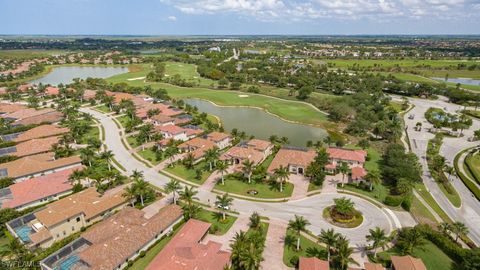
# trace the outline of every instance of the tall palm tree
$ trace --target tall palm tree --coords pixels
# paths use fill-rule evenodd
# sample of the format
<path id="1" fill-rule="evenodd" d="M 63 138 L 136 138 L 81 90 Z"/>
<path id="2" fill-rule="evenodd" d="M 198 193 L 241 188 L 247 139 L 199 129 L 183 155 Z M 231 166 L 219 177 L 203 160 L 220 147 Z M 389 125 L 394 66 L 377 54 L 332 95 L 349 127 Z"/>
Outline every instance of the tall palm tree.
<path id="1" fill-rule="evenodd" d="M 289 221 L 288 225 L 288 229 L 290 229 L 296 232 L 297 236 L 297 243 L 296 247 L 297 251 L 300 250 L 300 236 L 301 232 L 306 232 L 306 226 L 310 225 L 310 222 L 307 220 L 302 216 L 295 215 L 294 219 Z"/>
<path id="2" fill-rule="evenodd" d="M 452 227 L 450 223 L 445 222 L 441 222 L 443 223 L 440 223 L 439 228 L 440 230 L 443 234 L 448 236 L 451 231 L 452 231 Z"/>
<path id="3" fill-rule="evenodd" d="M 280 183 L 280 192 L 283 192 L 283 183 L 288 180 L 290 173 L 288 169 L 289 168 L 282 165 L 274 170 L 274 175 L 279 183 Z"/>
<path id="4" fill-rule="evenodd" d="M 148 191 L 149 189 L 148 182 L 145 181 L 141 178 L 137 178 L 139 179 L 136 179 L 133 185 L 135 190 L 135 192 L 139 197 L 140 195 L 141 205 L 144 206 L 144 197 Z"/>
<path id="5" fill-rule="evenodd" d="M 386 244 L 388 240 L 388 236 L 386 234 L 384 230 L 379 227 L 374 228 L 376 229 L 371 229 L 370 228 L 369 233 L 366 237 L 367 242 L 372 242 L 372 247 L 374 250 L 374 257 L 376 257 L 378 247 L 382 247 L 383 248 Z"/>
<path id="6" fill-rule="evenodd" d="M 337 246 L 336 251 L 334 256 L 334 260 L 337 265 L 339 270 L 347 270 L 348 264 L 353 264 L 360 265 L 352 258 L 351 257 L 353 253 L 353 248 L 349 248 L 348 241 L 345 243 L 340 244 L 342 245 Z"/>
<path id="7" fill-rule="evenodd" d="M 381 179 L 381 176 L 378 170 L 370 170 L 365 177 L 366 179 L 369 183 L 369 187 L 371 191 L 373 190 L 373 186 L 380 183 Z"/>
<path id="8" fill-rule="evenodd" d="M 447 165 L 444 166 L 444 171 L 449 174 L 448 180 L 450 181 L 452 176 L 455 174 L 455 170 L 454 167 Z"/>
<path id="9" fill-rule="evenodd" d="M 405 229 L 400 232 L 398 239 L 398 245 L 401 247 L 402 253 L 407 254 L 412 254 L 414 248 L 421 247 L 425 244 L 424 237 L 422 233 L 415 227 L 410 229 Z"/>
<path id="10" fill-rule="evenodd" d="M 258 229 L 261 223 L 260 215 L 256 212 L 253 212 L 251 216 L 249 218 L 250 224 L 249 222 L 249 227 L 251 228 Z"/>
<path id="11" fill-rule="evenodd" d="M 133 180 L 143 179 L 144 176 L 142 171 L 136 170 L 134 170 L 130 176 Z"/>
<path id="12" fill-rule="evenodd" d="M 342 187 L 344 186 L 345 178 L 345 176 L 349 173 L 350 169 L 347 163 L 346 162 L 342 162 L 338 167 L 338 169 L 342 175 Z"/>
<path id="13" fill-rule="evenodd" d="M 74 170 L 70 175 L 68 179 L 72 185 L 78 184 L 76 183 L 80 184 L 82 179 L 84 178 L 84 175 L 82 171 L 78 170 Z"/>
<path id="14" fill-rule="evenodd" d="M 221 182 L 223 186 L 225 184 L 224 180 L 224 176 L 227 172 L 228 174 L 228 164 L 226 162 L 220 161 L 216 163 L 216 169 L 221 175 Z"/>
<path id="15" fill-rule="evenodd" d="M 183 191 L 179 192 L 180 198 L 182 200 L 186 202 L 189 206 L 193 204 L 193 200 L 198 199 L 194 196 L 198 193 L 193 187 L 189 187 L 185 186 Z"/>
<path id="16" fill-rule="evenodd" d="M 251 183 L 251 177 L 254 167 L 254 163 L 248 159 L 247 159 L 241 164 L 243 165 L 242 169 L 243 173 L 247 176 L 248 180 L 248 183 Z"/>
<path id="17" fill-rule="evenodd" d="M 108 169 L 110 172 L 111 170 L 111 160 L 114 156 L 113 152 L 111 150 L 107 150 L 101 153 L 101 158 L 106 160 L 107 161 Z"/>
<path id="18" fill-rule="evenodd" d="M 221 195 L 218 195 L 216 197 L 216 201 L 215 203 L 220 210 L 221 208 L 222 218 L 224 221 L 226 218 L 226 212 L 232 204 L 233 200 L 233 198 L 229 197 L 228 193 L 226 193 L 220 196 Z"/>
<path id="19" fill-rule="evenodd" d="M 178 153 L 178 148 L 174 146 L 169 146 L 165 151 L 164 153 L 166 158 L 170 160 L 170 162 L 168 166 L 171 166 L 173 164 L 173 160 L 174 156 Z"/>
<path id="20" fill-rule="evenodd" d="M 344 197 L 340 198 L 335 198 L 334 201 L 334 208 L 336 212 L 342 215 L 347 216 L 351 215 L 354 209 L 354 203 L 351 199 Z"/>
<path id="21" fill-rule="evenodd" d="M 90 167 L 92 166 L 92 162 L 95 156 L 95 154 L 91 148 L 85 148 L 80 150 L 80 154 L 81 158 L 84 162 L 88 163 L 89 168 Z"/>
<path id="22" fill-rule="evenodd" d="M 322 229 L 320 234 L 318 237 L 319 242 L 325 244 L 327 247 L 327 260 L 330 261 L 331 251 L 332 247 L 335 246 L 340 236 L 340 234 L 335 232 L 334 229 L 329 229 L 325 231 L 326 230 Z"/>
<path id="23" fill-rule="evenodd" d="M 188 169 L 192 169 L 194 168 L 195 158 L 192 152 L 189 152 L 183 160 L 183 162 L 184 166 Z"/>
<path id="24" fill-rule="evenodd" d="M 219 149 L 216 147 L 209 149 L 205 151 L 205 156 L 204 154 L 205 159 L 209 164 L 210 171 L 212 171 L 213 167 L 214 163 L 215 164 L 219 157 Z"/>
<path id="25" fill-rule="evenodd" d="M 458 242 L 458 240 L 461 235 L 465 235 L 469 233 L 469 229 L 468 228 L 464 223 L 460 222 L 456 221 L 458 222 L 454 222 L 451 226 L 451 230 L 455 235 L 456 236 L 455 241 Z"/>
<path id="26" fill-rule="evenodd" d="M 135 200 L 137 196 L 136 192 L 135 187 L 134 185 L 128 185 L 124 190 L 125 192 L 121 195 L 131 202 L 132 206 L 133 208 L 134 206 Z"/>
<path id="27" fill-rule="evenodd" d="M 181 186 L 178 180 L 172 179 L 165 185 L 165 190 L 168 192 L 172 192 L 173 194 L 173 203 L 176 204 L 176 193 L 177 193 L 181 190 Z"/>

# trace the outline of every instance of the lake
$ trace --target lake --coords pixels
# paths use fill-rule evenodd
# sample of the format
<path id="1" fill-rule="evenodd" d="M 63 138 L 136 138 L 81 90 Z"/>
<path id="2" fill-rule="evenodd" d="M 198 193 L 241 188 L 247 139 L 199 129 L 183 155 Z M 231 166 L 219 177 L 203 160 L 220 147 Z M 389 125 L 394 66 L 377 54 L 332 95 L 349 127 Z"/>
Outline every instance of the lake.
<path id="1" fill-rule="evenodd" d="M 448 77 L 447 82 L 454 83 L 458 83 L 466 85 L 471 85 L 476 86 L 480 85 L 480 80 L 476 79 L 466 78 L 449 78 Z M 431 79 L 433 79 L 445 82 L 445 78 L 434 77 Z"/>
<path id="2" fill-rule="evenodd" d="M 288 122 L 281 119 L 273 115 L 267 113 L 260 109 L 255 108 L 235 107 L 221 107 L 207 101 L 196 99 L 184 99 L 185 103 L 195 106 L 202 112 L 205 112 L 219 117 L 226 131 L 230 131 L 234 128 L 247 133 L 247 135 L 254 135 L 256 138 L 268 140 L 271 135 L 275 135 L 279 137 L 289 137 L 290 145 L 304 147 L 306 146 L 306 142 L 310 140 L 314 142 L 322 139 L 327 136 L 327 132 L 323 129 L 316 127 Z"/>
<path id="3" fill-rule="evenodd" d="M 110 67 L 100 66 L 96 67 L 88 66 L 84 67 L 80 66 L 69 66 L 67 67 L 58 67 L 54 68 L 51 72 L 44 76 L 38 79 L 32 81 L 29 83 L 37 84 L 41 83 L 44 84 L 57 85 L 61 83 L 66 84 L 72 83 L 74 78 L 85 79 L 89 77 L 96 78 L 107 78 L 116 75 L 129 72 L 127 67 Z"/>

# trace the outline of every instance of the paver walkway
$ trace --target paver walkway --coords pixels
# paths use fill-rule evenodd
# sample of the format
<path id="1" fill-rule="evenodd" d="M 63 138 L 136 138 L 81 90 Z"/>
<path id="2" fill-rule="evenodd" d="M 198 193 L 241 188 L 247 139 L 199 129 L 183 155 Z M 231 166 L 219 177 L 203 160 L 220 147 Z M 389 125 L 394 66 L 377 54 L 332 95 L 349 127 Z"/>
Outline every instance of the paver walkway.
<path id="1" fill-rule="evenodd" d="M 218 171 L 214 171 L 206 180 L 200 188 L 209 191 L 211 191 L 215 186 L 218 181 L 221 181 L 221 175 Z M 229 167 L 224 175 L 225 176 L 234 172 L 234 167 Z"/>
<path id="2" fill-rule="evenodd" d="M 294 189 L 291 196 L 291 200 L 300 199 L 305 198 L 307 195 L 309 183 L 309 180 L 304 177 L 306 176 L 293 174 L 289 176 L 289 182 L 293 184 L 294 184 Z"/>
<path id="3" fill-rule="evenodd" d="M 230 244 L 234 237 L 236 233 L 240 232 L 241 231 L 247 231 L 249 228 L 249 217 L 245 215 L 240 215 L 242 216 L 237 217 L 237 219 L 230 229 L 223 235 L 219 235 L 207 234 L 205 238 L 201 242 L 207 244 L 210 241 L 218 242 L 218 243 L 222 244 L 222 250 L 230 251 Z"/>
<path id="4" fill-rule="evenodd" d="M 277 270 L 288 269 L 293 269 L 286 266 L 283 262 L 284 241 L 287 228 L 287 223 L 283 221 L 275 219 L 271 219 L 268 230 L 265 243 L 265 248 L 263 254 L 264 260 L 261 264 L 261 269 L 268 270 L 273 269 Z"/>
<path id="5" fill-rule="evenodd" d="M 332 175 L 327 175 L 325 178 L 322 188 L 322 193 L 324 194 L 333 193 L 337 193 L 337 186 L 341 181 L 341 175 L 336 175 L 330 176 Z"/>
<path id="6" fill-rule="evenodd" d="M 143 208 L 142 210 L 145 214 L 143 215 L 148 219 L 157 213 L 162 208 L 168 205 L 172 202 L 172 195 L 170 194 L 153 203 Z"/>

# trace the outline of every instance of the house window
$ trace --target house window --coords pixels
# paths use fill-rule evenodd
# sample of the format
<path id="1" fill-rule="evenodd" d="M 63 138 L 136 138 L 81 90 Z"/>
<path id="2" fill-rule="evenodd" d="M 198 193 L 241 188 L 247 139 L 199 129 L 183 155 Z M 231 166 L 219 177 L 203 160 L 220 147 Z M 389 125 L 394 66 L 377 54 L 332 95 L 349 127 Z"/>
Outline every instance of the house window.
<path id="1" fill-rule="evenodd" d="M 57 233 L 56 238 L 59 238 L 59 234 L 58 235 Z"/>
<path id="2" fill-rule="evenodd" d="M 63 235 L 66 236 L 66 231 L 63 231 Z"/>
<path id="3" fill-rule="evenodd" d="M 75 231 L 75 227 L 73 225 L 72 227 L 72 231 Z"/>
<path id="4" fill-rule="evenodd" d="M 77 217 L 76 220 L 78 222 L 80 222 L 80 217 Z"/>

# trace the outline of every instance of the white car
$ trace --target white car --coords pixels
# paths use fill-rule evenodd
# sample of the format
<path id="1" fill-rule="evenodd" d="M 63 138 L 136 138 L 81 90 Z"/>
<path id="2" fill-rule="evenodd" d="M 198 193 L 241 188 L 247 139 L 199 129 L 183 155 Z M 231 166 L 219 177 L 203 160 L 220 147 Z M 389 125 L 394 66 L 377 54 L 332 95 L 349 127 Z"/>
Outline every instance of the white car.
<path id="1" fill-rule="evenodd" d="M 223 206 L 219 204 L 216 204 L 216 207 L 220 209 L 227 210 L 231 209 L 230 208 L 229 206 Z"/>

